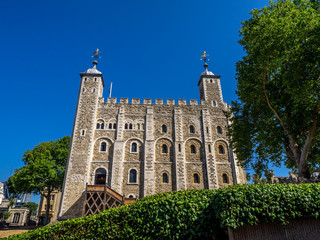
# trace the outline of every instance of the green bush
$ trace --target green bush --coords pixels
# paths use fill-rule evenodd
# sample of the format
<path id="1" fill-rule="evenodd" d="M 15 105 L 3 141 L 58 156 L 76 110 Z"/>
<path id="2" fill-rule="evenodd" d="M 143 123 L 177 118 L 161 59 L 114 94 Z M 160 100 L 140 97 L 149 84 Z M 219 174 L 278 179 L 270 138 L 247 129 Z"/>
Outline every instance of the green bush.
<path id="1" fill-rule="evenodd" d="M 9 239 L 134 239 L 225 239 L 227 227 L 236 228 L 248 224 L 254 225 L 262 221 L 269 222 L 278 222 L 285 225 L 294 219 L 305 216 L 318 218 L 320 210 L 320 184 L 261 184 L 257 185 L 239 185 L 216 190 L 197 190 L 172 192 L 150 196 L 128 205 L 104 211 L 96 215 L 61 222 L 19 235 L 9 237 Z"/>

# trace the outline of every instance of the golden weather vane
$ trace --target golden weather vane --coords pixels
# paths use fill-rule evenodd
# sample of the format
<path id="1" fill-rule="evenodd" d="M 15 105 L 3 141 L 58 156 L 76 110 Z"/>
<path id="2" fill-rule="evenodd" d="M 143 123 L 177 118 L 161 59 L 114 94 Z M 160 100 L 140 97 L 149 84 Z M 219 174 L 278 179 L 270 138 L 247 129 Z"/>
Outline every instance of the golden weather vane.
<path id="1" fill-rule="evenodd" d="M 207 57 L 210 55 L 205 52 L 207 51 L 204 51 L 201 55 L 201 56 L 200 60 L 204 60 L 205 65 L 206 63 L 206 62 L 210 60 L 211 59 L 207 59 Z"/>
<path id="2" fill-rule="evenodd" d="M 98 51 L 100 50 L 97 48 L 95 52 L 94 52 L 92 57 L 96 59 L 95 60 L 96 62 L 98 58 L 100 58 L 102 57 L 98 55 L 102 53 Z"/>

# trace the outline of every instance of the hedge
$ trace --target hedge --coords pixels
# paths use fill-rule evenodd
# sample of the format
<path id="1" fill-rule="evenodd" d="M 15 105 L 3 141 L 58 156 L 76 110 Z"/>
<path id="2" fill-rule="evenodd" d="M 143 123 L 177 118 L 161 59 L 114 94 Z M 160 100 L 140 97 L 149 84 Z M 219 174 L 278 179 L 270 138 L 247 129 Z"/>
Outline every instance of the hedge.
<path id="1" fill-rule="evenodd" d="M 278 222 L 282 224 L 287 224 L 294 219 L 302 217 L 312 217 L 318 219 L 320 210 L 320 184 L 263 184 L 251 185 L 240 185 L 214 190 L 198 190 L 171 192 L 146 197 L 134 203 L 105 211 L 98 214 L 57 223 L 18 235 L 10 236 L 9 239 L 118 239 L 227 239 L 226 228 L 237 228 L 246 224 L 254 225 L 262 221 L 267 222 Z"/>

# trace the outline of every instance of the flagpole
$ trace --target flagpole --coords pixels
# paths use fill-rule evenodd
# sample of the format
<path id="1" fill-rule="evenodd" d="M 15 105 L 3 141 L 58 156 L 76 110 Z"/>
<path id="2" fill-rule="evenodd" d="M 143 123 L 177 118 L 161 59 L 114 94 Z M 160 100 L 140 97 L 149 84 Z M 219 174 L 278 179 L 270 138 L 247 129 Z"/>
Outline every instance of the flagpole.
<path id="1" fill-rule="evenodd" d="M 109 98 L 111 98 L 112 88 L 112 81 L 110 86 L 109 93 Z"/>

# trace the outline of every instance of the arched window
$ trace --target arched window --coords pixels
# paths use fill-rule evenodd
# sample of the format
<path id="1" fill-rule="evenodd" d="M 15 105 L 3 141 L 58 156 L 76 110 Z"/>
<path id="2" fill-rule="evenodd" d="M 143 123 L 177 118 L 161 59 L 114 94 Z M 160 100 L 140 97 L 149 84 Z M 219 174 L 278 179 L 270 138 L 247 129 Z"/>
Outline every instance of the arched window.
<path id="1" fill-rule="evenodd" d="M 125 129 L 128 129 L 128 124 L 126 123 L 125 125 Z"/>
<path id="2" fill-rule="evenodd" d="M 105 152 L 106 150 L 106 146 L 107 146 L 106 142 L 102 142 L 100 146 L 100 150 L 101 152 Z"/>
<path id="3" fill-rule="evenodd" d="M 168 148 L 166 144 L 163 144 L 162 147 L 162 153 L 168 153 Z"/>
<path id="4" fill-rule="evenodd" d="M 217 106 L 217 102 L 215 101 L 213 101 L 212 104 L 213 107 L 216 107 Z"/>
<path id="5" fill-rule="evenodd" d="M 163 173 L 162 176 L 162 183 L 168 183 L 168 174 L 167 173 Z"/>
<path id="6" fill-rule="evenodd" d="M 222 176 L 223 180 L 223 183 L 229 183 L 229 180 L 227 174 L 223 174 Z"/>
<path id="7" fill-rule="evenodd" d="M 135 169 L 131 169 L 129 173 L 129 183 L 137 183 L 137 171 Z"/>
<path id="8" fill-rule="evenodd" d="M 82 136 L 86 135 L 85 134 L 85 130 L 82 130 L 81 133 Z"/>
<path id="9" fill-rule="evenodd" d="M 97 185 L 101 185 L 106 183 L 106 170 L 102 168 L 100 168 L 96 170 L 95 175 L 95 184 Z"/>
<path id="10" fill-rule="evenodd" d="M 104 123 L 101 124 L 101 129 L 104 129 Z"/>
<path id="11" fill-rule="evenodd" d="M 167 133 L 167 126 L 166 125 L 162 125 L 162 133 Z"/>
<path id="12" fill-rule="evenodd" d="M 190 152 L 194 154 L 196 153 L 196 149 L 195 145 L 191 145 L 190 148 Z"/>
<path id="13" fill-rule="evenodd" d="M 111 129 L 112 129 L 112 123 L 109 123 L 109 124 L 108 128 Z"/>
<path id="14" fill-rule="evenodd" d="M 189 132 L 191 133 L 195 133 L 195 130 L 193 125 L 190 125 L 189 128 Z"/>
<path id="15" fill-rule="evenodd" d="M 129 198 L 134 198 L 134 196 L 133 195 L 129 195 Z"/>
<path id="16" fill-rule="evenodd" d="M 100 123 L 97 123 L 96 128 L 96 129 L 100 129 Z"/>
<path id="17" fill-rule="evenodd" d="M 217 126 L 217 132 L 218 134 L 222 134 L 222 128 L 219 126 Z"/>
<path id="18" fill-rule="evenodd" d="M 211 153 L 211 145 L 209 143 L 208 148 L 209 153 Z"/>
<path id="19" fill-rule="evenodd" d="M 193 179 L 193 183 L 199 184 L 200 183 L 200 179 L 199 174 L 195 173 L 194 172 Z"/>
<path id="20" fill-rule="evenodd" d="M 137 129 L 140 130 L 140 124 L 138 122 L 137 126 Z"/>
<path id="21" fill-rule="evenodd" d="M 220 154 L 224 154 L 225 153 L 224 148 L 222 145 L 219 145 L 218 148 L 219 148 L 219 152 Z"/>
<path id="22" fill-rule="evenodd" d="M 181 152 L 181 144 L 178 144 L 178 151 Z"/>
<path id="23" fill-rule="evenodd" d="M 131 122 L 129 125 L 129 129 L 133 129 L 133 126 Z"/>
<path id="24" fill-rule="evenodd" d="M 113 129 L 116 129 L 116 123 L 113 124 Z"/>
<path id="25" fill-rule="evenodd" d="M 133 142 L 131 145 L 131 152 L 137 152 L 137 143 Z"/>

